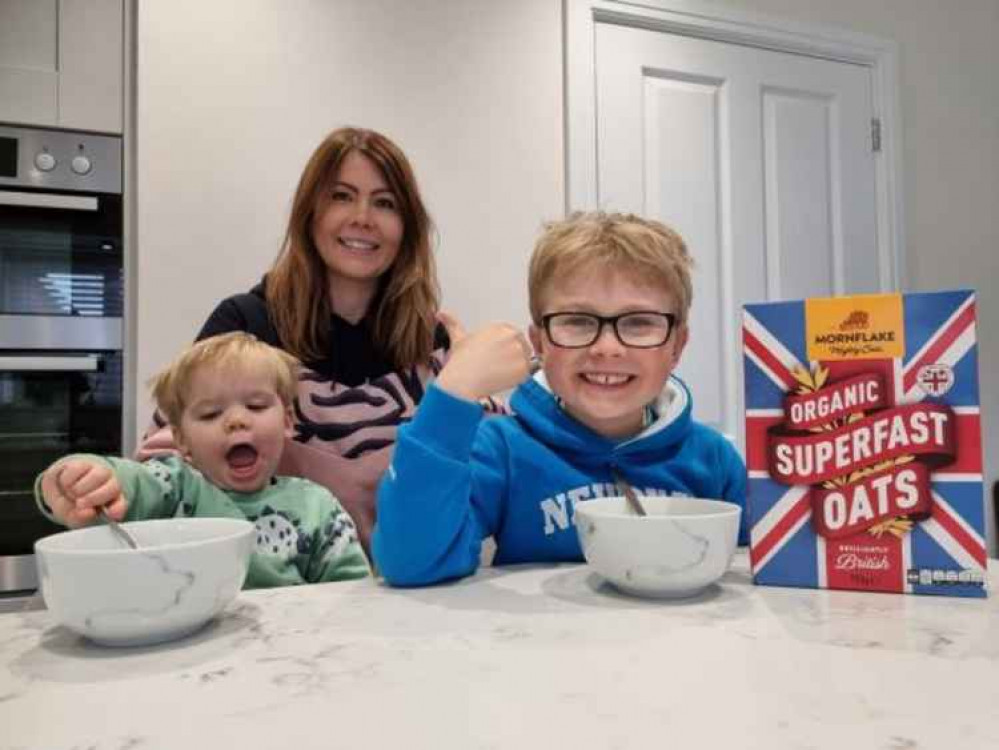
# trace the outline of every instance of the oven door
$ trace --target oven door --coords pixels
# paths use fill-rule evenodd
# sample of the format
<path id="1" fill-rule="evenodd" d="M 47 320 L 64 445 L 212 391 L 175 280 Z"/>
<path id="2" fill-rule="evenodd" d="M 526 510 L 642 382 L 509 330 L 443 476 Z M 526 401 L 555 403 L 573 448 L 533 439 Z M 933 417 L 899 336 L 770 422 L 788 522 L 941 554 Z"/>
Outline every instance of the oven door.
<path id="1" fill-rule="evenodd" d="M 37 315 L 65 317 L 121 317 L 123 308 L 122 206 L 120 195 L 86 194 L 0 188 L 0 315 Z"/>
<path id="2" fill-rule="evenodd" d="M 104 455 L 121 455 L 122 386 L 122 359 L 120 351 L 19 351 L 1 350 L 0 355 L 0 591 L 29 590 L 37 587 L 32 551 L 35 540 L 63 529 L 42 516 L 34 501 L 34 484 L 37 476 L 53 462 L 70 453 L 92 453 Z"/>

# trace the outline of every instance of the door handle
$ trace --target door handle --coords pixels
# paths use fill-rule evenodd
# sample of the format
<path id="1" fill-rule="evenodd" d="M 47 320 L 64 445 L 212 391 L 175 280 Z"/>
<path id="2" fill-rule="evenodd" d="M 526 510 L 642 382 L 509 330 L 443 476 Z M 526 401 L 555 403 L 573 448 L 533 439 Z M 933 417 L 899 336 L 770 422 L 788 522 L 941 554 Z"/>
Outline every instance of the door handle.
<path id="1" fill-rule="evenodd" d="M 2 190 L 0 194 L 0 205 L 23 207 L 45 208 L 87 211 L 98 211 L 98 198 L 91 196 L 84 196 L 23 192 Z"/>
<path id="2" fill-rule="evenodd" d="M 0 356 L 0 372 L 6 371 L 23 372 L 94 372 L 99 369 L 100 357 L 93 355 L 83 356 Z"/>

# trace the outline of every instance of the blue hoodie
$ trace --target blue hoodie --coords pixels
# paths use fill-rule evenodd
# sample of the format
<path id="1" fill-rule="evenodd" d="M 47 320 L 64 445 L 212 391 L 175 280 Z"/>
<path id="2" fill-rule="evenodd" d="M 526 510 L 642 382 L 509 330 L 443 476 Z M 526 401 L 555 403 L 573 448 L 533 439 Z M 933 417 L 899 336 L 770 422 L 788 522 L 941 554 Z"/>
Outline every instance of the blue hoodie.
<path id="1" fill-rule="evenodd" d="M 619 494 L 612 481 L 613 466 L 643 495 L 670 494 L 723 499 L 745 506 L 746 468 L 732 444 L 718 432 L 692 420 L 690 392 L 678 378 L 671 377 L 653 408 L 658 417 L 638 435 L 617 443 L 594 432 L 563 411 L 540 373 L 517 388 L 510 403 L 515 415 L 484 419 L 481 405 L 453 396 L 431 385 L 412 422 L 400 427 L 393 460 L 378 489 L 373 553 L 377 569 L 391 585 L 423 585 L 473 574 L 479 563 L 483 537 L 494 536 L 496 544 L 495 564 L 584 560 L 574 526 L 574 504 L 591 498 Z M 739 542 L 746 544 L 745 512 Z"/>

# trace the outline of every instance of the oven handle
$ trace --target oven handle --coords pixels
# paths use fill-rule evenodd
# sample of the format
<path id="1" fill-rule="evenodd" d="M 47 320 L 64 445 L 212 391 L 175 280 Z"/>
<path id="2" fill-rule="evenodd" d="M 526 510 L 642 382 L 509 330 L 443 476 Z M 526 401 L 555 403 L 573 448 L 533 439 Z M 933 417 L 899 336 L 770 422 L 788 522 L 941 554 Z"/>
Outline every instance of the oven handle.
<path id="1" fill-rule="evenodd" d="M 98 198 L 91 196 L 85 196 L 39 193 L 0 190 L 0 205 L 24 207 L 44 208 L 89 211 L 98 211 Z"/>
<path id="2" fill-rule="evenodd" d="M 0 356 L 0 371 L 31 372 L 96 372 L 100 365 L 100 357 L 93 355 L 86 355 L 82 356 Z"/>

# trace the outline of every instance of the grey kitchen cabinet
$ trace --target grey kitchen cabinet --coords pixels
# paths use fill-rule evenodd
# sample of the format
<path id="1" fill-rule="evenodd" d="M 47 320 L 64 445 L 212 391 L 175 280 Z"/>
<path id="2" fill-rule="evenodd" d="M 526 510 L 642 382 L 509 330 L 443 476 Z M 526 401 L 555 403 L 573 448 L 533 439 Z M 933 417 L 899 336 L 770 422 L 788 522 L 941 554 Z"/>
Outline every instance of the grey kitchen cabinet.
<path id="1" fill-rule="evenodd" d="M 123 121 L 124 0 L 0 0 L 0 121 L 8 124 L 62 128 L 121 134 Z"/>

